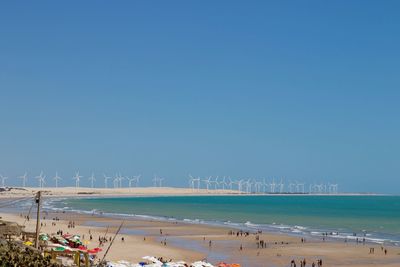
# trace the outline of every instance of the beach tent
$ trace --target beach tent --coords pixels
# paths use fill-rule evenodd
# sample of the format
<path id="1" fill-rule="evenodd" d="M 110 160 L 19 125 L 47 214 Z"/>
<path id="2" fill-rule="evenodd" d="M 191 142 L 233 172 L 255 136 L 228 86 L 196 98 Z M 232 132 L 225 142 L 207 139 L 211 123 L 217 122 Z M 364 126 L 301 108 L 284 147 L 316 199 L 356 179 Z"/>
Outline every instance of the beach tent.
<path id="1" fill-rule="evenodd" d="M 101 251 L 102 251 L 102 249 L 97 247 L 96 248 L 88 250 L 86 251 L 90 254 L 96 254 Z"/>
<path id="2" fill-rule="evenodd" d="M 25 244 L 23 245 L 32 246 L 33 244 L 33 242 L 29 241 L 27 241 L 23 243 Z"/>
<path id="3" fill-rule="evenodd" d="M 229 264 L 224 262 L 221 262 L 216 266 L 221 267 L 239 267 L 242 265 L 234 263 L 233 264 Z"/>
<path id="4" fill-rule="evenodd" d="M 44 233 L 40 233 L 39 236 L 39 240 L 44 241 L 48 241 L 49 240 L 49 236 L 48 235 Z"/>
<path id="5" fill-rule="evenodd" d="M 65 245 L 69 244 L 68 243 L 68 241 L 63 237 L 59 235 L 55 235 L 57 236 L 52 236 L 51 239 L 51 241 L 55 243 L 59 243 Z"/>
<path id="6" fill-rule="evenodd" d="M 211 264 L 203 261 L 199 261 L 192 263 L 191 266 L 196 267 L 213 267 L 215 266 Z"/>
<path id="7" fill-rule="evenodd" d="M 165 263 L 165 266 L 170 267 L 183 267 L 188 266 L 184 264 L 186 263 L 182 261 L 179 262 L 171 262 Z"/>
<path id="8" fill-rule="evenodd" d="M 151 256 L 145 256 L 141 258 L 149 261 L 155 264 L 158 264 L 162 266 L 163 263 L 156 258 L 157 257 Z"/>
<path id="9" fill-rule="evenodd" d="M 107 262 L 107 267 L 140 267 L 143 265 L 137 264 L 132 264 L 126 261 L 122 260 L 121 260 L 117 262 Z"/>

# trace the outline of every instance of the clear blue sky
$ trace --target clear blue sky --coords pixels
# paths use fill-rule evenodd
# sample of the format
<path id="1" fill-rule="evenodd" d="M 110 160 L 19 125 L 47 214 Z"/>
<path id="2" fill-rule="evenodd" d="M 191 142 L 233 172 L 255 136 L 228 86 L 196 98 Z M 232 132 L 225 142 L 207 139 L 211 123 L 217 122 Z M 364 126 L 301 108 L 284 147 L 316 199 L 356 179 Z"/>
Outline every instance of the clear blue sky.
<path id="1" fill-rule="evenodd" d="M 369 191 L 400 194 L 400 1 L 361 1 L 65 1 L 1 2 L 0 11 L 0 173 L 12 177 L 7 183 L 21 184 L 15 177 L 26 170 L 34 177 L 43 169 L 49 177 L 57 170 L 69 185 L 74 171 L 79 169 L 84 176 L 84 184 L 92 170 L 99 175 L 103 173 L 143 174 L 143 184 L 149 184 L 154 172 L 164 177 L 169 185 L 187 185 L 187 175 L 228 175 L 242 178 L 283 177 L 311 182 L 339 182 L 342 191 Z"/>

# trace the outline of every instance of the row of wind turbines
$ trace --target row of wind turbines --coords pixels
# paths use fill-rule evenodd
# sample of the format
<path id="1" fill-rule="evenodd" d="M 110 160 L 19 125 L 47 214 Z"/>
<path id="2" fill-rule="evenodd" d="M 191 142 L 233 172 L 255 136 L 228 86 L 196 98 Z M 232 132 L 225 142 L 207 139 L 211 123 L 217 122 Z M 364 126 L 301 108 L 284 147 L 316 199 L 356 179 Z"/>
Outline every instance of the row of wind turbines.
<path id="1" fill-rule="evenodd" d="M 236 190 L 240 192 L 249 194 L 253 193 L 257 194 L 268 193 L 279 193 L 304 194 L 308 193 L 319 194 L 338 194 L 338 184 L 328 183 L 312 183 L 308 184 L 308 190 L 306 190 L 306 184 L 298 181 L 289 181 L 286 185 L 282 179 L 277 181 L 273 177 L 268 183 L 265 178 L 261 180 L 253 179 L 231 179 L 231 177 L 223 176 L 221 179 L 218 175 L 214 178 L 210 176 L 204 178 L 189 176 L 189 186 L 193 191 L 202 189 L 211 190 Z M 110 188 L 109 180 L 112 180 L 112 188 L 122 188 L 127 186 L 130 188 L 139 186 L 141 175 L 129 176 L 124 176 L 117 172 L 114 176 L 108 176 L 103 173 L 104 188 Z M 43 188 L 47 185 L 46 175 L 41 170 L 40 174 L 34 177 L 38 182 L 38 187 Z M 165 179 L 156 175 L 155 174 L 152 180 L 154 187 L 162 187 Z M 76 189 L 80 187 L 80 182 L 84 177 L 77 171 L 74 176 L 70 177 L 74 180 Z M 87 179 L 89 180 L 91 189 L 92 188 L 96 187 L 96 178 L 93 172 Z M 22 180 L 22 187 L 26 187 L 28 177 L 28 173 L 26 171 L 23 175 L 16 177 Z M 59 183 L 61 179 L 57 171 L 53 177 L 55 188 L 59 187 Z M 2 188 L 6 186 L 7 177 L 0 174 L 0 180 Z"/>
<path id="2" fill-rule="evenodd" d="M 109 180 L 112 180 L 112 184 L 114 188 L 120 188 L 125 187 L 123 181 L 128 181 L 128 187 L 138 187 L 141 175 L 131 176 L 122 176 L 119 172 L 113 176 L 108 176 L 105 174 L 103 174 L 104 184 L 104 188 L 109 188 Z M 38 181 L 38 187 L 43 188 L 47 186 L 48 180 L 46 180 L 46 175 L 41 171 L 39 175 L 32 177 Z M 80 182 L 84 176 L 80 175 L 79 171 L 75 173 L 75 175 L 71 177 L 75 182 L 75 187 L 78 188 L 80 187 Z M 160 177 L 155 175 L 153 179 L 153 185 L 156 187 L 161 187 L 164 179 Z M 21 183 L 22 187 L 26 187 L 28 178 L 28 174 L 26 171 L 23 175 L 16 177 L 21 179 Z M 57 188 L 59 187 L 59 183 L 62 178 L 58 174 L 58 172 L 56 172 L 53 178 L 55 187 Z M 88 178 L 89 181 L 92 189 L 95 187 L 96 178 L 93 172 Z M 6 187 L 6 180 L 9 178 L 0 174 L 0 181 L 2 187 Z"/>
<path id="3" fill-rule="evenodd" d="M 220 179 L 218 175 L 214 178 L 211 176 L 204 178 L 189 176 L 188 182 L 190 187 L 193 191 L 205 188 L 208 192 L 210 189 L 215 190 L 221 189 L 237 190 L 246 194 L 254 193 L 258 194 L 265 193 L 277 193 L 284 194 L 282 193 L 303 194 L 309 193 L 322 194 L 338 194 L 338 184 L 328 183 L 310 183 L 307 192 L 305 183 L 294 181 L 295 182 L 289 181 L 289 183 L 285 184 L 282 179 L 276 182 L 274 177 L 269 183 L 264 179 L 260 180 L 252 179 L 245 179 L 235 180 L 225 176 Z M 200 187 L 203 182 L 204 187 Z"/>

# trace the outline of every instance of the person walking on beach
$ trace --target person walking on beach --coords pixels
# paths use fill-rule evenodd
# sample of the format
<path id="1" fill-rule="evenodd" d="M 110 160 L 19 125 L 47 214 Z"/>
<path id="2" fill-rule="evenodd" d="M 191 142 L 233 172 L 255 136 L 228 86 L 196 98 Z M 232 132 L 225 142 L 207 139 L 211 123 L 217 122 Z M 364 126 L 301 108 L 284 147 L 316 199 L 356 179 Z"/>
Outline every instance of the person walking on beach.
<path id="1" fill-rule="evenodd" d="M 244 250 L 243 249 L 242 243 L 240 246 L 240 251 Z"/>
<path id="2" fill-rule="evenodd" d="M 213 247 L 212 246 L 212 241 L 210 239 L 209 244 L 209 248 Z"/>

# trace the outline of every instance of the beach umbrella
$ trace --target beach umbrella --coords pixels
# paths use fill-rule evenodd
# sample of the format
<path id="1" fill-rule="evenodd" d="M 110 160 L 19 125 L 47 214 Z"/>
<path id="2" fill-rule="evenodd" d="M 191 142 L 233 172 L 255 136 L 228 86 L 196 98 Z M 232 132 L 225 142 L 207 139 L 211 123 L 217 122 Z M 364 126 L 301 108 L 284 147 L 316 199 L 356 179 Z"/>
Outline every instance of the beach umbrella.
<path id="1" fill-rule="evenodd" d="M 39 240 L 46 241 L 50 240 L 49 239 L 49 236 L 46 234 L 40 234 L 39 236 Z"/>
<path id="2" fill-rule="evenodd" d="M 97 254 L 97 253 L 102 251 L 102 249 L 97 247 L 98 248 L 91 249 L 86 251 L 89 253 L 92 254 Z"/>
<path id="3" fill-rule="evenodd" d="M 87 251 L 87 248 L 81 245 L 80 246 L 79 245 L 77 249 L 83 251 Z"/>
<path id="4" fill-rule="evenodd" d="M 32 246 L 33 244 L 33 242 L 29 241 L 27 241 L 23 243 L 25 244 L 23 245 Z"/>
<path id="5" fill-rule="evenodd" d="M 55 251 L 65 251 L 65 248 L 63 247 L 56 247 L 52 249 Z"/>

